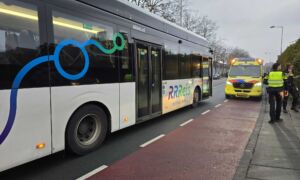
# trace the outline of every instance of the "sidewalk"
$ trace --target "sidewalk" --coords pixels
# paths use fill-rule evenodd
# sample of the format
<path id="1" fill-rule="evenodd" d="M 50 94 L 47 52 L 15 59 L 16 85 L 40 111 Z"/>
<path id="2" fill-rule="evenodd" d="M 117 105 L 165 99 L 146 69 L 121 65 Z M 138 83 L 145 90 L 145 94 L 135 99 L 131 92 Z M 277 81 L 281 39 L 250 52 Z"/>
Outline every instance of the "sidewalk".
<path id="1" fill-rule="evenodd" d="M 262 109 L 254 131 L 251 136 L 239 166 L 234 177 L 235 180 L 246 179 L 273 180 L 300 180 L 300 114 L 290 110 L 288 114 L 282 113 L 283 122 L 277 123 L 271 125 L 268 123 L 269 117 L 269 106 L 264 98 L 264 105 Z M 287 109 L 291 109 L 289 105 Z"/>

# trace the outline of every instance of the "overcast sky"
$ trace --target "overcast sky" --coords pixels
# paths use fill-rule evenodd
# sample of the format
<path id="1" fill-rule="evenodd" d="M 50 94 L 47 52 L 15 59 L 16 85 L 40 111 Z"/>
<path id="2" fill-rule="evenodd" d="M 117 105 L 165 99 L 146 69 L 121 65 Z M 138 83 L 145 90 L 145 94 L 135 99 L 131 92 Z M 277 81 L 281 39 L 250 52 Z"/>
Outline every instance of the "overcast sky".
<path id="1" fill-rule="evenodd" d="M 280 45 L 281 29 L 270 29 L 269 27 L 273 25 L 280 25 L 284 26 L 283 50 L 293 41 L 300 37 L 300 0 L 189 0 L 193 9 L 199 10 L 199 15 L 206 15 L 217 23 L 219 27 L 217 34 L 219 39 L 222 39 L 223 43 L 229 46 L 233 47 L 237 46 L 246 50 L 250 53 L 252 57 L 259 57 L 264 59 L 267 61 L 275 61 L 280 52 Z"/>

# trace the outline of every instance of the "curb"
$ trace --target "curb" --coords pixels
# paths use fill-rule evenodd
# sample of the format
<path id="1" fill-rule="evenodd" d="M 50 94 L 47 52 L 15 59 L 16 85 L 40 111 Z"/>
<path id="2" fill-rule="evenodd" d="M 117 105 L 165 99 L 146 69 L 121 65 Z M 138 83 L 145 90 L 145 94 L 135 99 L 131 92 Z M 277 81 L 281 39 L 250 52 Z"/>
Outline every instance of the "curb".
<path id="1" fill-rule="evenodd" d="M 252 160 L 253 154 L 254 156 L 255 149 L 259 135 L 260 132 L 262 127 L 266 112 L 265 110 L 267 101 L 264 99 L 262 105 L 261 103 L 261 108 L 259 116 L 257 120 L 256 125 L 250 137 L 245 149 L 242 157 L 240 160 L 239 165 L 233 177 L 233 180 L 239 180 L 246 179 L 248 171 L 249 168 Z"/>

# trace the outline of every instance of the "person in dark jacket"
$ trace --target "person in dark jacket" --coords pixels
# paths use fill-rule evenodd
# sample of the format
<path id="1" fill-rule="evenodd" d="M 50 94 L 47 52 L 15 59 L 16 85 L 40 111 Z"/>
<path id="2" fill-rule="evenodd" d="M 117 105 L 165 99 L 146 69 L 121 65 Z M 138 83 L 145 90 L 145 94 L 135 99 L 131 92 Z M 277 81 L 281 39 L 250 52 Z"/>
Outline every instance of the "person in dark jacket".
<path id="1" fill-rule="evenodd" d="M 277 121 L 282 121 L 281 117 L 280 119 L 282 103 L 284 87 L 285 79 L 286 79 L 285 75 L 281 70 L 281 65 L 278 63 L 274 63 L 272 67 L 272 69 L 264 78 L 264 85 L 265 83 L 268 87 L 267 86 L 267 91 L 269 95 L 270 113 L 270 119 L 269 123 L 271 123 L 271 124 Z"/>
<path id="2" fill-rule="evenodd" d="M 288 64 L 285 71 L 287 78 L 287 80 L 285 84 L 285 94 L 283 102 L 283 112 L 286 113 L 288 112 L 286 108 L 287 108 L 288 101 L 289 95 L 291 95 L 293 100 L 292 103 L 291 110 L 294 110 L 295 112 L 299 112 L 299 111 L 296 106 L 298 102 L 298 90 L 296 85 L 294 81 L 293 66 L 294 65 Z"/>

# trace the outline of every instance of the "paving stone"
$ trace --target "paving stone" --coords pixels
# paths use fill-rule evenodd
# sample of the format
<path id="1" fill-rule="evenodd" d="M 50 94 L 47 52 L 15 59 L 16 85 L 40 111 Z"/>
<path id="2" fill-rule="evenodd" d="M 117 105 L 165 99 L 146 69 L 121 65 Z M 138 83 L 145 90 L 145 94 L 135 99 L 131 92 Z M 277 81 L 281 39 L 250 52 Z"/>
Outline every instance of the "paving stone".
<path id="1" fill-rule="evenodd" d="M 248 172 L 248 174 L 247 178 L 251 178 L 267 180 L 299 180 L 300 178 L 300 171 L 298 170 L 288 169 L 278 168 L 259 166 L 251 166 Z"/>
<path id="2" fill-rule="evenodd" d="M 258 119 L 257 124 L 261 123 L 261 128 L 256 128 L 251 136 L 252 139 L 249 140 L 246 150 L 252 150 L 253 154 L 252 155 L 245 151 L 242 159 L 235 175 L 235 179 L 239 179 L 274 180 L 300 180 L 300 113 L 291 112 L 287 114 L 282 113 L 283 122 L 272 124 L 268 124 L 269 116 L 268 111 L 261 110 L 260 118 Z M 250 157 L 250 162 L 247 168 L 246 164 Z M 259 133 L 256 139 L 254 133 Z"/>
<path id="3" fill-rule="evenodd" d="M 258 165 L 268 166 L 286 168 L 299 169 L 300 171 L 300 150 L 288 149 L 275 148 L 257 147 L 253 156 L 253 158 L 251 164 Z"/>

